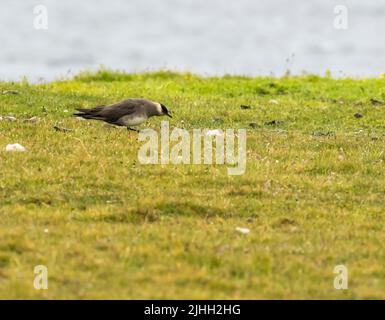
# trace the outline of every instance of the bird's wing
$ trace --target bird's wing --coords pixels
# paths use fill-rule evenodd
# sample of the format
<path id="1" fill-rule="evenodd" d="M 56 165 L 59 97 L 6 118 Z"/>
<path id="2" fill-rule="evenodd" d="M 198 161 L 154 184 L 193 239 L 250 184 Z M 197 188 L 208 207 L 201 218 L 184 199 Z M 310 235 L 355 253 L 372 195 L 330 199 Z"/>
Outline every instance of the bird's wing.
<path id="1" fill-rule="evenodd" d="M 141 109 L 142 108 L 142 104 L 136 99 L 128 99 L 121 102 L 105 107 L 99 112 L 98 111 L 98 116 L 99 116 L 109 122 L 114 122 L 118 121 L 121 117 L 132 114 L 133 113 Z"/>

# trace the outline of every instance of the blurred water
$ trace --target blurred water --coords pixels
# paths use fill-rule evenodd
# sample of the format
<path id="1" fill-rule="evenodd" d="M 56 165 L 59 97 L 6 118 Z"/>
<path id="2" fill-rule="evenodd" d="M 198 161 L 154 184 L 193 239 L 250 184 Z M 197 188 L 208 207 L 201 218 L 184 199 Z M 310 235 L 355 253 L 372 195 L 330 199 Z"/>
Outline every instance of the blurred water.
<path id="1" fill-rule="evenodd" d="M 0 80 L 18 80 L 24 75 L 35 82 L 40 77 L 50 80 L 86 69 L 97 69 L 101 64 L 109 68 L 131 71 L 152 70 L 162 68 L 187 71 L 208 75 L 220 75 L 226 73 L 247 75 L 272 74 L 280 76 L 289 68 L 292 73 L 309 72 L 323 74 L 329 68 L 334 76 L 346 75 L 353 76 L 377 76 L 385 71 L 385 0 L 269 0 L 128 0 L 69 0 L 60 2 L 52 0 L 0 0 Z M 48 30 L 36 30 L 33 26 L 33 7 L 39 4 L 46 4 L 48 11 Z M 333 27 L 335 5 L 347 5 L 349 16 L 349 29 L 337 30 Z"/>

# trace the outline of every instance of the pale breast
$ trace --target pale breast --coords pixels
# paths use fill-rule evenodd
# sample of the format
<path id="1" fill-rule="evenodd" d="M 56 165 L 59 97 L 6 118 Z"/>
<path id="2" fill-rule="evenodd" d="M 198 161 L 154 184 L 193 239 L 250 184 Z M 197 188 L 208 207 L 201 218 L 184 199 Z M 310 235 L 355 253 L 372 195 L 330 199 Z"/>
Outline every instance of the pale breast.
<path id="1" fill-rule="evenodd" d="M 118 120 L 119 123 L 125 126 L 134 126 L 139 125 L 144 122 L 148 119 L 148 117 L 144 115 L 137 115 L 135 116 L 131 115 L 128 115 L 124 116 Z"/>

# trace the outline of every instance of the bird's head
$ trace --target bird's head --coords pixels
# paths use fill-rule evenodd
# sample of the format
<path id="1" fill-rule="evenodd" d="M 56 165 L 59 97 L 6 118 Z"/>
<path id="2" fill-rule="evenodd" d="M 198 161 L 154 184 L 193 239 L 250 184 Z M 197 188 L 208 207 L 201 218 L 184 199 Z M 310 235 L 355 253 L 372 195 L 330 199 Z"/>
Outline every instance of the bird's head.
<path id="1" fill-rule="evenodd" d="M 162 104 L 161 105 L 162 112 L 161 115 L 165 115 L 171 118 L 172 118 L 172 117 L 169 112 L 166 106 Z"/>

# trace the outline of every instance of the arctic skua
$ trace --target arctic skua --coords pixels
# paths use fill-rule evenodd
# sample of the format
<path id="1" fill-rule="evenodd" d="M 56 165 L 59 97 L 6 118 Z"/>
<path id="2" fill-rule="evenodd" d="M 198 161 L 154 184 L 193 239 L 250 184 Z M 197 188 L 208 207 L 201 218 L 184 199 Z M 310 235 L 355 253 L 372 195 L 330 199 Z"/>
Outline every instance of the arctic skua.
<path id="1" fill-rule="evenodd" d="M 153 116 L 167 116 L 172 118 L 166 106 L 160 103 L 140 98 L 131 98 L 112 105 L 104 106 L 99 106 L 89 109 L 83 108 L 75 109 L 80 112 L 73 114 L 85 119 L 100 120 L 118 126 L 125 126 L 129 130 L 138 131 L 130 127 L 140 125 Z"/>

